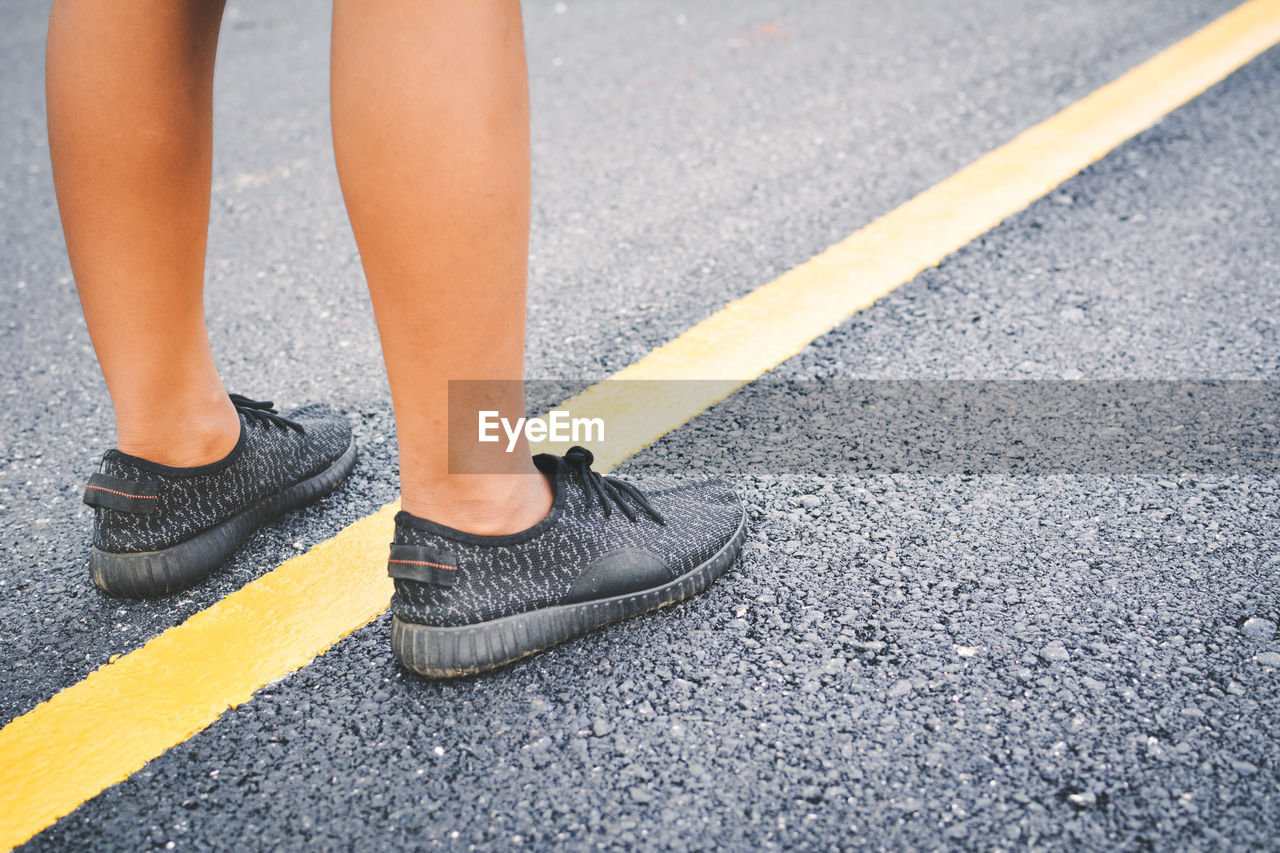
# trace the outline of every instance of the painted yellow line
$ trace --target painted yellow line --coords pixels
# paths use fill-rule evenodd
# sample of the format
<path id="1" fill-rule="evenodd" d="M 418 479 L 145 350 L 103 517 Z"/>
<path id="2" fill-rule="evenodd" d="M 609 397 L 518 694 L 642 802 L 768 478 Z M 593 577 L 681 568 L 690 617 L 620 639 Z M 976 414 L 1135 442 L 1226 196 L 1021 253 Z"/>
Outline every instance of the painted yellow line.
<path id="1" fill-rule="evenodd" d="M 818 256 L 733 303 L 612 378 L 617 379 L 718 379 L 722 382 L 687 382 L 688 397 L 645 402 L 618 383 L 602 382 L 565 405 L 576 415 L 605 415 L 612 431 L 626 425 L 625 442 L 611 434 L 614 465 L 803 348 L 807 343 L 1027 205 L 1280 40 L 1280 0 L 1252 0 L 1096 92 L 1031 129 Z M 0 849 L 23 842 L 104 789 L 127 778 L 148 761 L 209 725 L 229 708 L 248 700 L 256 690 L 299 668 L 386 609 L 391 588 L 384 575 L 393 506 L 388 506 L 73 685 L 0 730 Z"/>
<path id="2" fill-rule="evenodd" d="M 721 380 L 657 384 L 652 388 L 615 381 L 602 382 L 561 406 L 575 414 L 602 417 L 609 426 L 609 446 L 597 458 L 602 471 L 650 444 L 745 384 L 797 354 L 808 343 L 1025 207 L 1280 40 L 1280 1 L 1252 0 L 994 151 L 801 265 L 738 300 L 615 375 L 611 380 Z M 646 397 L 661 392 L 661 401 Z"/>
<path id="3" fill-rule="evenodd" d="M 125 779 L 151 759 L 203 729 L 229 709 L 248 700 L 256 690 L 305 665 L 333 643 L 379 615 L 388 605 L 392 588 L 384 570 L 394 507 L 386 507 L 304 554 L 294 558 L 136 650 L 104 666 L 0 730 L 0 849 L 20 843 L 102 790 Z"/>

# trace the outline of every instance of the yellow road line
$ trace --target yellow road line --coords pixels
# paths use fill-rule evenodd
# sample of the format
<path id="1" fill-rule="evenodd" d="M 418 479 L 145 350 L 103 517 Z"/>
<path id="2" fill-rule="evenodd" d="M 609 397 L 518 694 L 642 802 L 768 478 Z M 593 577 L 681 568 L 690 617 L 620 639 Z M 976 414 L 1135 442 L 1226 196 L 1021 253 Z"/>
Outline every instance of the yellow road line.
<path id="1" fill-rule="evenodd" d="M 716 382 L 661 383 L 662 401 L 645 399 L 646 389 L 613 381 L 602 382 L 561 406 L 575 415 L 603 417 L 609 428 L 608 452 L 597 458 L 602 469 L 616 464 L 792 356 L 817 337 L 1003 221 L 1280 40 L 1280 4 L 1272 0 L 1252 0 L 997 149 L 806 262 L 744 296 L 614 376 L 610 380 L 720 379 Z"/>
<path id="2" fill-rule="evenodd" d="M 802 349 L 807 343 L 981 234 L 1280 41 L 1280 0 L 1252 0 L 779 278 L 739 299 L 618 374 L 613 379 L 718 379 L 722 382 L 687 382 L 688 395 L 653 406 L 607 381 L 565 404 L 576 415 L 603 415 L 611 426 L 613 458 L 600 460 L 606 467 L 635 452 Z M 0 849 L 17 845 L 209 724 L 262 687 L 303 666 L 386 609 L 391 589 L 384 568 L 394 506 L 387 506 L 52 697 L 0 730 Z"/>

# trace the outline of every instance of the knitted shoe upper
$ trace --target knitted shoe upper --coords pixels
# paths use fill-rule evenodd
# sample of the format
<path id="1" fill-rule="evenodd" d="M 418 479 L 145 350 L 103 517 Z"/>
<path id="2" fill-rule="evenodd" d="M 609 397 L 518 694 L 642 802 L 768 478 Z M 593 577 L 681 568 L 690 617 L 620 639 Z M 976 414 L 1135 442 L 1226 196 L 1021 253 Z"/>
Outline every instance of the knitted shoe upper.
<path id="1" fill-rule="evenodd" d="M 351 444 L 351 429 L 344 419 L 324 405 L 310 405 L 283 416 L 302 428 L 302 432 L 280 423 L 280 417 L 268 417 L 243 398 L 234 397 L 241 424 L 241 436 L 235 448 L 224 459 L 206 466 L 181 468 L 160 465 L 112 449 L 104 453 L 100 473 L 156 487 L 156 509 L 144 515 L 99 507 L 95 509 L 94 545 L 101 550 L 116 553 L 152 551 L 178 544 L 225 520 L 261 500 L 322 471 L 340 457 Z"/>
<path id="2" fill-rule="evenodd" d="M 392 606 L 394 615 L 407 622 L 446 627 L 477 623 L 564 602 L 576 580 L 596 559 L 626 548 L 652 555 L 664 563 L 671 581 L 710 560 L 736 534 L 745 514 L 733 490 L 717 479 L 682 486 L 668 481 L 645 484 L 640 490 L 666 523 L 662 523 L 640 510 L 633 521 L 615 506 L 606 518 L 602 495 L 593 494 L 591 484 L 563 458 L 543 454 L 534 458 L 539 469 L 548 477 L 554 492 L 553 508 L 543 521 L 524 532 L 503 536 L 477 536 L 448 528 L 403 512 L 397 514 L 394 544 L 424 546 L 453 554 L 457 562 L 456 576 L 449 587 L 397 578 Z"/>

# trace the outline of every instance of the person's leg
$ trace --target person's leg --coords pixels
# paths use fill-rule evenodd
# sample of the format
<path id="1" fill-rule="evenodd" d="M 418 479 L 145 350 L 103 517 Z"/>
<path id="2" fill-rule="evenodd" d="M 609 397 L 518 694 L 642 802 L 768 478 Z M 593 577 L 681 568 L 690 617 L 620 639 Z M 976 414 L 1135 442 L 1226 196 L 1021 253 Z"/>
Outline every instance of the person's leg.
<path id="1" fill-rule="evenodd" d="M 257 527 L 334 489 L 353 468 L 356 451 L 343 416 L 312 407 L 283 418 L 264 404 L 227 395 L 216 372 L 204 322 L 202 296 L 211 171 L 213 71 L 222 0 L 138 0 L 126 4 L 55 0 L 50 21 L 47 60 L 47 96 L 50 142 L 56 189 L 70 258 L 88 325 L 117 415 L 118 449 L 106 451 L 83 496 L 96 512 L 88 565 L 95 583 L 107 594 L 143 598 L 170 594 L 194 584 L 222 564 Z"/>
<path id="2" fill-rule="evenodd" d="M 56 190 L 70 259 L 89 329 L 114 406 L 120 451 L 166 465 L 195 466 L 220 459 L 233 449 L 241 424 L 216 372 L 204 321 L 202 295 L 211 175 L 213 66 L 223 3 L 218 0 L 139 0 L 125 4 L 55 0 L 50 20 L 47 55 L 47 98 L 50 147 Z"/>
<path id="3" fill-rule="evenodd" d="M 544 517 L 552 502 L 548 482 L 534 469 L 527 446 L 503 457 L 504 472 L 479 475 L 449 475 L 448 379 L 519 380 L 523 376 L 526 274 L 530 200 L 528 98 L 523 36 L 518 0 L 382 0 L 376 3 L 336 0 L 333 17 L 331 101 L 335 153 L 343 192 L 371 292 L 393 398 L 399 438 L 402 508 L 414 515 L 477 534 L 498 534 L 525 529 Z M 523 387 L 515 381 L 492 407 L 513 418 L 524 416 Z"/>
<path id="4" fill-rule="evenodd" d="M 479 446 L 449 447 L 449 379 L 508 380 L 485 406 L 508 418 L 523 416 L 525 285 L 530 204 L 528 94 L 518 0 L 383 0 L 377 3 L 335 0 L 331 92 L 337 166 L 377 315 L 399 432 L 403 512 L 397 515 L 386 569 L 394 581 L 390 642 L 394 655 L 409 670 L 432 677 L 450 677 L 489 670 L 618 620 L 674 603 L 704 590 L 731 563 L 745 535 L 746 510 L 723 483 L 703 482 L 651 492 L 592 470 L 593 455 L 582 447 L 532 458 L 523 442 L 518 453 L 490 455 Z M 449 475 L 450 462 L 480 463 L 492 471 L 495 458 L 506 466 L 500 474 Z M 529 536 L 503 536 L 529 528 L 542 521 Z"/>

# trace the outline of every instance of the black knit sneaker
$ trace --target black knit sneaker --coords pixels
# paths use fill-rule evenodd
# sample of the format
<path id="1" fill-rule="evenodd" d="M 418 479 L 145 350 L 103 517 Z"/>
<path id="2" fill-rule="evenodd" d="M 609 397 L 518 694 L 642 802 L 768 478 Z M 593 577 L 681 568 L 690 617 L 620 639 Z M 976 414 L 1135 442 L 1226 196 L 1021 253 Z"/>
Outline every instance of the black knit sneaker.
<path id="1" fill-rule="evenodd" d="M 322 405 L 307 406 L 282 417 L 269 402 L 256 402 L 234 393 L 231 398 L 241 421 L 241 439 L 227 457 L 209 465 L 185 468 L 161 465 L 113 450 L 105 452 L 99 471 L 90 478 L 83 501 L 96 509 L 90 567 L 94 583 L 107 594 L 132 598 L 148 598 L 169 594 L 193 585 L 224 563 L 241 542 L 260 526 L 331 491 L 349 474 L 356 460 L 356 449 L 349 427 L 343 418 Z"/>
<path id="2" fill-rule="evenodd" d="M 733 561 L 746 534 L 746 512 L 732 490 L 718 479 L 690 485 L 655 484 L 643 490 L 591 470 L 592 454 L 575 446 L 563 458 L 542 454 L 533 459 L 553 488 L 554 502 L 546 519 L 519 534 L 480 537 L 399 512 L 388 567 L 397 589 L 393 599 L 392 649 L 404 666 L 425 676 L 448 677 L 477 673 L 498 667 L 605 625 L 680 601 L 706 589 Z"/>

